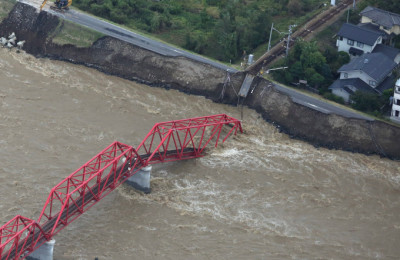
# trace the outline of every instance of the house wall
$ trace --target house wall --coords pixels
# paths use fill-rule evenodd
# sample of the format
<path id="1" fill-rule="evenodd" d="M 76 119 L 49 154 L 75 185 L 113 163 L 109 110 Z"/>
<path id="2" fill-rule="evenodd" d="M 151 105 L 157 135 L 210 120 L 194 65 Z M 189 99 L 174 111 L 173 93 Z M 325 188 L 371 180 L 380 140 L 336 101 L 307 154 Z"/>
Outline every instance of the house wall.
<path id="1" fill-rule="evenodd" d="M 399 54 L 395 57 L 394 62 L 398 64 L 400 63 L 400 54 Z"/>
<path id="2" fill-rule="evenodd" d="M 361 23 L 374 23 L 371 21 L 373 20 L 365 16 L 362 16 L 361 19 Z M 376 24 L 375 22 L 374 24 Z"/>
<path id="3" fill-rule="evenodd" d="M 400 35 L 400 25 L 396 25 L 392 27 L 391 31 L 396 35 Z"/>
<path id="4" fill-rule="evenodd" d="M 345 102 L 349 102 L 350 98 L 350 94 L 346 91 L 342 89 L 332 89 L 332 93 L 343 98 Z"/>
<path id="5" fill-rule="evenodd" d="M 340 75 L 340 79 L 345 79 L 358 78 L 365 82 L 366 84 L 370 85 L 369 82 L 370 80 L 374 80 L 367 74 L 361 71 L 355 70 L 356 71 L 341 72 Z M 345 77 L 345 73 L 349 74 L 347 75 L 349 76 Z M 373 87 L 375 86 L 370 86 Z M 378 82 L 377 83 L 378 85 Z"/>
<path id="6" fill-rule="evenodd" d="M 343 38 L 343 40 L 340 40 L 338 37 L 336 44 L 337 48 L 338 46 L 338 51 L 343 51 L 348 53 L 351 46 L 350 47 L 347 43 L 347 39 Z"/>
<path id="7" fill-rule="evenodd" d="M 377 44 L 382 44 L 382 37 L 380 36 L 377 40 L 373 46 L 371 46 L 371 48 L 369 52 L 372 52 L 374 48 L 375 48 Z"/>
<path id="8" fill-rule="evenodd" d="M 359 49 L 364 51 L 364 53 L 371 53 L 374 47 L 382 42 L 382 38 L 380 37 L 377 42 L 375 42 L 374 46 L 369 46 L 371 45 L 364 44 L 363 48 L 357 46 L 357 41 L 354 41 L 354 45 L 349 45 L 347 41 L 348 41 L 348 38 L 343 38 L 343 40 L 337 39 L 337 41 L 336 46 L 338 47 L 338 51 L 343 51 L 349 53 L 349 49 L 352 47 Z"/>
<path id="9" fill-rule="evenodd" d="M 391 115 L 391 119 L 396 121 L 400 121 L 400 78 L 396 83 L 394 90 L 393 102 Z"/>
<path id="10" fill-rule="evenodd" d="M 393 28 L 387 29 L 385 27 L 381 26 L 379 26 L 379 29 L 386 32 L 386 33 L 390 35 L 390 34 L 394 33 L 392 34 L 398 35 L 400 34 L 400 30 L 398 26 L 394 25 L 396 26 L 391 27 Z"/>

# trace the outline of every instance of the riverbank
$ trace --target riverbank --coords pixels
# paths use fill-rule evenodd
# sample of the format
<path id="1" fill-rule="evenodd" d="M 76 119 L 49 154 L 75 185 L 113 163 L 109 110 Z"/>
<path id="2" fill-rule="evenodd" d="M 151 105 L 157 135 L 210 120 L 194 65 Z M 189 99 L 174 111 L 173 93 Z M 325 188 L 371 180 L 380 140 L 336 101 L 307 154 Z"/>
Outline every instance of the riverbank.
<path id="1" fill-rule="evenodd" d="M 0 25 L 0 31 L 6 35 L 14 31 L 18 38 L 27 42 L 24 47 L 25 51 L 36 56 L 62 60 L 95 68 L 105 73 L 144 83 L 153 86 L 177 89 L 189 94 L 202 95 L 215 101 L 233 105 L 237 105 L 238 99 L 237 94 L 245 75 L 241 72 L 230 75 L 231 83 L 224 86 L 226 71 L 188 58 L 164 56 L 108 36 L 103 37 L 94 42 L 90 47 L 79 47 L 69 44 L 61 45 L 54 42 L 51 37 L 60 22 L 59 18 L 45 12 L 38 13 L 34 7 L 21 3 L 17 3 L 11 13 Z M 311 143 L 315 146 L 320 146 L 367 154 L 378 154 L 394 159 L 400 159 L 400 147 L 397 143 L 400 138 L 400 128 L 380 121 L 368 121 L 359 119 L 347 118 L 337 115 L 324 113 L 296 103 L 287 95 L 278 91 L 266 80 L 262 78 L 256 78 L 251 86 L 253 90 L 243 102 L 243 104 L 258 111 L 264 119 L 276 125 L 279 129 L 292 137 L 304 140 Z"/>

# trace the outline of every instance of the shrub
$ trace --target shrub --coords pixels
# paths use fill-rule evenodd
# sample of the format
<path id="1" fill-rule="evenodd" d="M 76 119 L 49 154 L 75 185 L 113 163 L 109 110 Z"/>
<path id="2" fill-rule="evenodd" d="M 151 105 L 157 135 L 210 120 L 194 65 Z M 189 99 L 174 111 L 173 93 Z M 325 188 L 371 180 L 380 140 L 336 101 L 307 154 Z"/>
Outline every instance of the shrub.
<path id="1" fill-rule="evenodd" d="M 343 98 L 332 93 L 328 92 L 327 92 L 323 94 L 323 97 L 329 100 L 333 101 L 337 103 L 343 104 L 345 103 Z"/>

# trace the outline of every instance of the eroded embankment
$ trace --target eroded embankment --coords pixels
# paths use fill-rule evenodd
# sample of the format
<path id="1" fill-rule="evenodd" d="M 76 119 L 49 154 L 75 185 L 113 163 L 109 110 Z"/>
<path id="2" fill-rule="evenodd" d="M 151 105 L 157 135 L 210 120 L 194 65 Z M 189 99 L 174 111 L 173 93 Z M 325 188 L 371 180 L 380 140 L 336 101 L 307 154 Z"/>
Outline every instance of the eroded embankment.
<path id="1" fill-rule="evenodd" d="M 225 90 L 221 99 L 226 72 L 212 66 L 182 57 L 169 57 L 158 54 L 111 37 L 104 37 L 96 41 L 91 47 L 81 48 L 71 45 L 58 45 L 52 42 L 50 35 L 56 30 L 59 23 L 59 18 L 45 12 L 37 13 L 35 8 L 18 2 L 7 19 L 0 24 L 0 31 L 6 35 L 12 32 L 16 33 L 19 39 L 26 40 L 25 50 L 33 55 L 58 59 L 93 67 L 104 72 L 129 79 L 136 80 L 152 85 L 178 89 L 190 94 L 203 95 L 217 102 L 236 104 L 238 99 L 236 95 L 244 78 L 244 73 L 237 73 L 231 76 L 231 82 Z M 267 120 L 275 124 L 283 131 L 293 137 L 305 140 L 315 145 L 364 153 L 368 154 L 375 153 L 392 158 L 400 158 L 400 147 L 397 143 L 400 138 L 400 128 L 378 121 L 369 122 L 361 119 L 351 119 L 332 114 L 328 115 L 296 103 L 288 96 L 269 86 L 269 82 L 261 78 L 256 78 L 251 88 L 255 90 L 244 100 L 244 104 L 255 109 Z"/>

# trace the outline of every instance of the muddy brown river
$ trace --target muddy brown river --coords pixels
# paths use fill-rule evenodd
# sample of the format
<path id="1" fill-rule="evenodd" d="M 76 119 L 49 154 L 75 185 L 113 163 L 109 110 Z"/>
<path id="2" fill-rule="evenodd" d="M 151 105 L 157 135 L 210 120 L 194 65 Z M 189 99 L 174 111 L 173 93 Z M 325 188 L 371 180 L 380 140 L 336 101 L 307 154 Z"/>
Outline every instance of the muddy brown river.
<path id="1" fill-rule="evenodd" d="M 290 138 L 262 120 L 256 112 L 245 108 L 243 124 L 245 133 L 228 139 L 226 143 L 202 158 L 153 166 L 151 194 L 145 195 L 122 185 L 56 236 L 55 259 L 192 259 L 400 259 L 400 163 L 378 157 L 324 149 Z M 0 219 L 1 225 L 18 214 L 37 220 L 51 188 L 115 140 L 132 145 L 136 147 L 156 122 L 223 113 L 240 119 L 240 112 L 236 107 L 217 104 L 198 96 L 190 96 L 176 91 L 150 87 L 103 74 L 93 69 L 62 62 L 35 58 L 29 55 L 0 48 Z"/>

